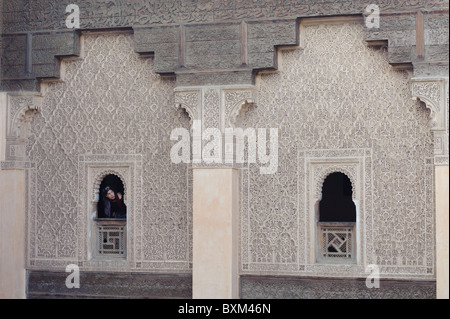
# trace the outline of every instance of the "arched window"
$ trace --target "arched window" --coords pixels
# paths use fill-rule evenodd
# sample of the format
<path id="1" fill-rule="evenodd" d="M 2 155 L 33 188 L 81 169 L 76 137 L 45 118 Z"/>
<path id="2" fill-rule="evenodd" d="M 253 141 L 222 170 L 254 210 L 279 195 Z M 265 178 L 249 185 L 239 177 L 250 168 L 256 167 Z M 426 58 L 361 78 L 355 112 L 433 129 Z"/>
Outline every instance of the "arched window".
<path id="1" fill-rule="evenodd" d="M 344 174 L 339 172 L 336 172 L 329 175 L 324 181 L 322 189 L 322 198 L 319 205 L 320 221 L 323 222 L 356 222 L 356 207 L 352 199 L 352 187 L 350 179 Z"/>
<path id="2" fill-rule="evenodd" d="M 126 225 L 127 209 L 125 202 L 125 191 L 123 182 L 116 174 L 109 174 L 103 178 L 99 188 L 99 196 L 97 206 L 97 218 L 95 219 L 96 237 L 96 256 L 104 258 L 126 258 L 126 245 L 127 229 Z"/>
<path id="3" fill-rule="evenodd" d="M 108 174 L 103 180 L 100 186 L 99 191 L 99 199 L 97 209 L 97 218 L 115 218 L 126 219 L 127 208 L 124 200 L 125 196 L 124 191 L 124 187 L 123 183 L 119 177 L 113 174 Z"/>
<path id="4" fill-rule="evenodd" d="M 339 172 L 335 172 L 327 176 L 323 183 L 322 190 L 322 198 L 319 203 L 319 217 L 318 221 L 319 235 L 319 247 L 320 251 L 319 256 L 319 260 L 330 261 L 334 260 L 339 261 L 346 260 L 353 261 L 355 258 L 355 241 L 356 207 L 352 197 L 352 185 L 350 179 L 344 174 Z"/>

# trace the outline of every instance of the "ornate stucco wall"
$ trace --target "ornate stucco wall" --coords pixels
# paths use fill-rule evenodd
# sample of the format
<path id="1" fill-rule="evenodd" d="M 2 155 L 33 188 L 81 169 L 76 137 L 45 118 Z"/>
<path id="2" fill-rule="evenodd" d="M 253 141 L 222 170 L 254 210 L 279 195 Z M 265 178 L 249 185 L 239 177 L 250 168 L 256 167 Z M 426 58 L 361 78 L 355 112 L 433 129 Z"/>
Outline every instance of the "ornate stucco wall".
<path id="1" fill-rule="evenodd" d="M 133 51 L 133 36 L 127 33 L 115 34 L 87 34 L 82 37 L 83 57 L 78 59 L 65 61 L 62 66 L 64 74 L 62 81 L 43 84 L 43 101 L 41 110 L 32 123 L 31 135 L 25 151 L 35 166 L 28 174 L 28 232 L 27 267 L 42 269 L 60 268 L 70 263 L 78 264 L 84 269 L 108 270 L 165 271 L 189 272 L 191 257 L 191 192 L 190 185 L 191 173 L 187 166 L 171 164 L 170 151 L 172 143 L 169 139 L 172 128 L 189 126 L 188 117 L 182 110 L 176 110 L 173 105 L 174 79 L 163 79 L 153 71 L 153 60 L 141 57 Z M 102 177 L 111 173 L 121 177 L 125 185 L 125 200 L 129 208 L 128 229 L 130 248 L 127 262 L 89 262 L 89 223 L 95 215 L 96 192 Z"/>
<path id="2" fill-rule="evenodd" d="M 208 295 L 212 286 L 219 297 L 236 297 L 216 287 L 235 287 L 240 275 L 241 297 L 328 297 L 332 296 L 399 297 L 448 297 L 448 229 L 441 224 L 448 219 L 448 194 L 441 193 L 448 185 L 448 0 L 416 1 L 379 0 L 380 27 L 364 27 L 368 2 L 361 0 L 294 1 L 200 0 L 141 1 L 137 0 L 79 0 L 80 28 L 70 29 L 65 22 L 69 0 L 0 1 L 0 171 L 2 194 L 0 217 L 7 222 L 2 236 L 2 252 L 15 242 L 18 248 L 8 251 L 9 261 L 0 263 L 0 279 L 7 278 L 3 296 L 24 296 L 26 285 L 29 297 L 68 293 L 63 281 L 63 269 L 70 263 L 77 264 L 86 275 L 84 288 L 71 294 L 104 296 L 110 289 L 128 296 L 164 297 Z M 192 177 L 206 167 L 171 164 L 169 134 L 174 127 L 192 128 L 192 120 L 203 120 L 203 126 L 224 129 L 228 126 L 279 129 L 279 154 L 277 174 L 261 176 L 259 166 L 207 166 L 211 177 L 223 169 L 239 170 L 239 192 L 235 193 L 236 176 L 219 184 L 224 189 L 234 188 L 230 205 L 194 209 L 215 182 L 213 177 L 194 184 Z M 356 264 L 335 265 L 316 263 L 317 250 L 316 208 L 325 176 L 334 171 L 344 172 L 350 179 L 357 208 Z M 100 182 L 106 174 L 115 174 L 123 181 L 128 209 L 128 260 L 103 260 L 92 258 L 93 220 Z M 369 292 L 364 285 L 365 267 L 373 263 L 379 266 L 388 289 Z M 223 231 L 236 232 L 240 234 L 223 241 L 221 249 L 215 249 L 198 233 L 219 237 Z M 207 223 L 209 214 L 225 213 L 229 223 Z M 227 260 L 229 273 L 209 262 Z M 204 281 L 195 280 L 195 264 Z M 206 219 L 195 227 L 196 216 Z M 25 192 L 8 189 L 10 184 Z"/>
<path id="3" fill-rule="evenodd" d="M 246 274 L 294 274 L 339 277 L 365 276 L 365 265 L 374 264 L 380 265 L 382 277 L 434 279 L 435 270 L 434 255 L 433 156 L 432 135 L 429 129 L 429 110 L 410 98 L 410 81 L 413 73 L 406 71 L 395 71 L 389 66 L 387 51 L 368 48 L 363 39 L 364 26 L 359 23 L 329 24 L 317 24 L 313 22 L 302 25 L 302 48 L 282 51 L 280 58 L 279 73 L 261 75 L 257 80 L 259 94 L 258 107 L 247 111 L 236 123 L 241 127 L 279 127 L 279 169 L 275 175 L 260 175 L 257 167 L 251 165 L 242 171 L 241 234 L 241 271 Z M 322 183 L 327 174 L 334 171 L 341 171 L 348 174 L 353 184 L 354 199 L 359 200 L 358 227 L 360 232 L 359 251 L 359 265 L 326 265 L 316 264 L 313 256 L 316 243 L 314 232 L 315 215 L 314 205 L 320 198 Z"/>
<path id="4" fill-rule="evenodd" d="M 2 62 L 1 85 L 3 91 L 39 91 L 39 78 L 56 78 L 60 76 L 59 58 L 66 56 L 75 56 L 79 54 L 79 30 L 132 28 L 136 37 L 135 47 L 137 52 L 146 53 L 152 52 L 155 56 L 155 72 L 160 73 L 177 73 L 177 83 L 183 85 L 236 84 L 249 84 L 253 79 L 252 70 L 277 69 L 276 46 L 295 45 L 298 41 L 296 27 L 298 18 L 352 15 L 368 15 L 366 8 L 372 3 L 364 0 L 331 0 L 327 1 L 267 0 L 258 1 L 236 0 L 225 1 L 219 0 L 181 0 L 128 1 L 124 0 L 83 0 L 77 1 L 22 0 L 18 1 L 4 1 L 2 15 L 4 21 L 2 40 L 5 52 Z M 389 43 L 389 59 L 391 63 L 400 66 L 415 64 L 426 72 L 428 63 L 435 65 L 448 60 L 448 0 L 416 1 L 403 0 L 397 1 L 384 0 L 377 3 L 382 22 L 379 27 L 366 29 L 365 38 L 374 45 L 383 42 Z M 80 27 L 74 31 L 66 26 L 66 6 L 76 4 L 79 8 Z M 416 19 L 419 13 L 423 15 L 424 43 L 418 43 L 416 35 Z M 424 48 L 425 54 L 421 58 L 415 53 L 418 45 Z M 199 71 L 222 70 L 213 74 L 200 74 Z"/>
<path id="5" fill-rule="evenodd" d="M 382 266 L 382 274 L 387 277 L 432 279 L 434 275 L 433 198 L 432 161 L 433 151 L 427 108 L 409 98 L 410 72 L 390 70 L 385 51 L 368 48 L 363 41 L 363 25 L 356 23 L 304 25 L 302 48 L 282 51 L 279 74 L 262 74 L 258 80 L 258 107 L 249 109 L 237 123 L 239 127 L 278 128 L 280 139 L 278 172 L 274 175 L 260 175 L 258 166 L 243 169 L 241 179 L 241 269 L 243 273 L 294 274 L 361 277 L 365 275 L 365 265 L 373 263 Z M 94 211 L 88 203 L 95 200 L 95 180 L 103 172 L 116 172 L 120 177 L 122 167 L 128 162 L 135 163 L 134 169 L 142 175 L 130 177 L 126 197 L 132 208 L 129 223 L 129 233 L 134 244 L 132 258 L 127 265 L 110 263 L 106 268 L 189 272 L 191 238 L 190 175 L 188 166 L 170 164 L 170 128 L 189 126 L 187 115 L 174 109 L 172 98 L 173 82 L 152 72 L 152 59 L 143 59 L 133 52 L 131 35 L 86 34 L 83 38 L 84 58 L 64 62 L 64 81 L 45 84 L 43 108 L 33 122 L 27 152 L 35 167 L 29 174 L 28 265 L 32 268 L 60 267 L 74 260 L 89 269 L 105 268 L 105 264 L 88 263 L 87 222 Z M 310 205 L 318 198 L 324 171 L 346 170 L 352 175 L 354 191 L 360 203 L 360 264 L 352 266 L 315 265 L 309 253 L 316 241 L 310 231 L 313 218 Z"/>

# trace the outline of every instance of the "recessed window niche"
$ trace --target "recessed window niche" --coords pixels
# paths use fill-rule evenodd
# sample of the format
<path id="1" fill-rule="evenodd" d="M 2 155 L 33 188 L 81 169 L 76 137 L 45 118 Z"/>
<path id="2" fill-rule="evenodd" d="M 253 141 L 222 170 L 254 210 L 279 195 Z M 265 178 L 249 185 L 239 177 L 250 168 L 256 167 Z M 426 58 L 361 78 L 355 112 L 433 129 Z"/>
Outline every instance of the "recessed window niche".
<path id="1" fill-rule="evenodd" d="M 356 248 L 355 234 L 356 218 L 356 206 L 353 201 L 351 180 L 344 173 L 338 172 L 333 172 L 325 178 L 322 188 L 322 196 L 318 206 L 318 252 L 317 256 L 319 261 L 351 261 L 355 260 Z"/>
<path id="2" fill-rule="evenodd" d="M 85 247 L 80 252 L 80 258 L 88 269 L 115 269 L 127 267 L 135 263 L 134 249 L 132 249 L 136 234 L 136 230 L 133 221 L 141 216 L 142 206 L 141 197 L 142 181 L 140 177 L 142 170 L 142 155 L 137 154 L 121 155 L 110 154 L 98 155 L 87 154 L 79 156 L 79 163 L 80 173 L 79 178 L 80 200 L 82 204 L 80 207 L 79 232 L 80 247 Z"/>

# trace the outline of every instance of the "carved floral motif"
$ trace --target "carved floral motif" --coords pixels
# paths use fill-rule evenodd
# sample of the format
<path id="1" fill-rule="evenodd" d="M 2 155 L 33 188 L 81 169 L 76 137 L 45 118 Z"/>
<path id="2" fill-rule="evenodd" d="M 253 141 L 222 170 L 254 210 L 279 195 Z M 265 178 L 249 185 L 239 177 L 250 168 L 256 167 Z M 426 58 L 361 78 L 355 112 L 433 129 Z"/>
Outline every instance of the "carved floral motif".
<path id="1" fill-rule="evenodd" d="M 279 129 L 279 168 L 276 174 L 262 177 L 254 165 L 250 165 L 241 174 L 241 272 L 251 274 L 270 274 L 274 275 L 295 274 L 322 276 L 365 276 L 365 267 L 369 262 L 379 265 L 383 276 L 398 278 L 433 278 L 434 273 L 433 156 L 433 136 L 428 125 L 428 110 L 411 99 L 410 83 L 412 74 L 406 71 L 395 71 L 390 68 L 387 52 L 367 47 L 364 42 L 364 26 L 356 24 L 325 24 L 306 26 L 303 33 L 304 48 L 282 51 L 278 74 L 262 74 L 258 79 L 258 107 L 238 117 L 236 127 L 273 127 Z M 362 263 L 353 265 L 337 265 L 317 264 L 309 257 L 316 244 L 314 236 L 310 236 L 310 228 L 314 226 L 308 192 L 319 191 L 324 178 L 332 170 L 344 171 L 351 178 L 355 191 L 354 195 L 365 208 L 360 221 Z M 325 169 L 308 170 L 308 158 L 315 163 L 323 163 Z M 357 172 L 346 162 L 346 158 L 356 158 L 360 168 Z"/>
<path id="2" fill-rule="evenodd" d="M 27 154 L 36 167 L 28 175 L 28 266 L 48 269 L 61 267 L 74 262 L 90 269 L 105 269 L 128 270 L 138 268 L 142 271 L 188 272 L 191 259 L 191 189 L 190 185 L 191 171 L 184 165 L 173 165 L 170 160 L 170 149 L 173 144 L 169 139 L 171 130 L 177 127 L 189 127 L 189 120 L 184 111 L 174 109 L 174 81 L 160 78 L 154 71 L 152 59 L 143 58 L 134 52 L 133 35 L 114 34 L 92 34 L 83 36 L 85 58 L 62 62 L 65 73 L 63 81 L 44 84 L 44 98 L 41 109 L 32 122 Z M 130 215 L 128 233 L 132 249 L 126 262 L 88 261 L 88 219 L 92 212 L 92 204 L 101 176 L 108 172 L 114 172 L 123 178 L 126 186 L 126 198 L 130 207 Z"/>

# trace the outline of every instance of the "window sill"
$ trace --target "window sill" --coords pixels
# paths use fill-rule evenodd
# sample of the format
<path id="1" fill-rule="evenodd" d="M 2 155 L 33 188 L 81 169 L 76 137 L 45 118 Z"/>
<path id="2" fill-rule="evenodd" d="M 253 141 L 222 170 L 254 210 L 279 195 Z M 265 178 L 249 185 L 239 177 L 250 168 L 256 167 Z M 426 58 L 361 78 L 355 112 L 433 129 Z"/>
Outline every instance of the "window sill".
<path id="1" fill-rule="evenodd" d="M 357 224 L 354 222 L 318 222 L 318 225 L 322 227 L 353 227 Z"/>
<path id="2" fill-rule="evenodd" d="M 114 225 L 121 226 L 125 225 L 127 220 L 126 219 L 110 218 L 94 218 L 94 221 L 99 225 Z"/>

